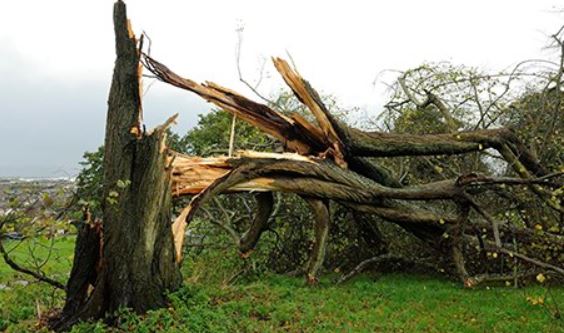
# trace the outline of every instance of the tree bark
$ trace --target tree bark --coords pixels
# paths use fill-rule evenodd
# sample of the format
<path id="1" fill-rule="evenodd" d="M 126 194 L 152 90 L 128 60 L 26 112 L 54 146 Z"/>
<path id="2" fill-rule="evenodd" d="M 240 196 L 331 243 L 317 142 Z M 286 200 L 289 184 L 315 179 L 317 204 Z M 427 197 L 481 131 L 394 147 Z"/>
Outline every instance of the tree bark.
<path id="1" fill-rule="evenodd" d="M 101 227 L 100 223 L 96 223 L 85 217 L 85 222 L 78 226 L 79 228 L 75 245 L 73 265 L 69 279 L 67 283 L 67 292 L 65 305 L 62 311 L 63 317 L 70 317 L 80 309 L 85 303 L 88 298 L 89 287 L 95 284 L 100 261 L 100 252 L 102 248 L 101 239 Z"/>
<path id="2" fill-rule="evenodd" d="M 242 257 L 248 257 L 255 248 L 262 234 L 268 227 L 268 221 L 273 210 L 274 202 L 273 194 L 270 191 L 256 194 L 255 196 L 257 203 L 257 210 L 250 227 L 242 236 L 239 241 L 239 250 Z"/>
<path id="3" fill-rule="evenodd" d="M 329 202 L 326 200 L 321 200 L 312 198 L 304 197 L 304 199 L 308 204 L 314 216 L 314 234 L 315 240 L 306 269 L 306 279 L 309 284 L 316 284 L 318 281 L 318 276 L 319 272 L 322 267 L 325 256 L 330 224 Z"/>
<path id="4" fill-rule="evenodd" d="M 121 307 L 127 307 L 139 313 L 166 305 L 166 292 L 177 289 L 181 283 L 180 271 L 175 259 L 171 226 L 171 175 L 167 169 L 166 148 L 164 144 L 166 125 L 159 128 L 148 134 L 141 131 L 141 113 L 139 49 L 127 19 L 125 3 L 117 1 L 114 6 L 114 22 L 117 56 L 109 97 L 106 127 L 104 165 L 103 227 L 100 258 L 96 258 L 98 251 L 90 250 L 81 251 L 85 244 L 95 243 L 96 237 L 87 230 L 79 233 L 73 271 L 68 286 L 67 303 L 59 321 L 52 326 L 57 330 L 65 330 L 80 320 L 97 319 L 112 314 Z M 91 279 L 93 262 L 98 267 L 95 282 Z"/>

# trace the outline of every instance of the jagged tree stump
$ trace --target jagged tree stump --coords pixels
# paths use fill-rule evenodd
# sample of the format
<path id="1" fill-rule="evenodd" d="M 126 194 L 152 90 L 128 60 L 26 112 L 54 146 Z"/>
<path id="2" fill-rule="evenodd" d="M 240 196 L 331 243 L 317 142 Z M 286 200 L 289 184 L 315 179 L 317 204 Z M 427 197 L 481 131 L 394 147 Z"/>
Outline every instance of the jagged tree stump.
<path id="1" fill-rule="evenodd" d="M 57 330 L 65 330 L 78 321 L 101 318 L 123 307 L 130 308 L 139 313 L 166 305 L 166 292 L 178 288 L 181 283 L 181 275 L 175 256 L 171 226 L 171 181 L 170 172 L 167 168 L 166 149 L 164 144 L 166 124 L 149 133 L 142 131 L 140 84 L 141 67 L 139 63 L 140 54 L 126 14 L 125 4 L 118 0 L 114 6 L 114 19 L 116 50 L 117 57 L 109 96 L 105 138 L 103 224 L 101 229 L 84 226 L 77 238 L 74 266 L 68 284 L 67 301 L 60 318 L 52 327 Z"/>

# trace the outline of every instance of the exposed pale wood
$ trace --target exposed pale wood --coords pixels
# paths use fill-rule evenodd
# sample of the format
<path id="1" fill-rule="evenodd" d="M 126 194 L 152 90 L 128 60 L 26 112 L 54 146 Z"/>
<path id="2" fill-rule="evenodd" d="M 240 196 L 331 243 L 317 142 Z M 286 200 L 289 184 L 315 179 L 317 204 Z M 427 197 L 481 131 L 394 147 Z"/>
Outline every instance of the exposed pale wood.
<path id="1" fill-rule="evenodd" d="M 529 183 L 549 185 L 548 177 L 533 179 L 497 178 L 471 174 L 452 179 L 415 186 L 398 188 L 385 186 L 357 174 L 347 169 L 340 168 L 330 161 L 319 158 L 310 158 L 294 154 L 283 154 L 247 152 L 240 152 L 238 157 L 232 158 L 225 157 L 209 158 L 190 157 L 178 155 L 173 164 L 174 195 L 179 196 L 187 194 L 197 194 L 175 223 L 176 236 L 177 254 L 180 253 L 185 223 L 191 219 L 196 210 L 210 198 L 218 194 L 244 191 L 268 191 L 289 192 L 312 198 L 337 201 L 346 206 L 358 211 L 377 215 L 389 221 L 396 223 L 431 245 L 440 245 L 442 235 L 450 227 L 460 225 L 457 230 L 460 234 L 468 231 L 459 218 L 416 207 L 410 204 L 395 200 L 443 200 L 468 201 L 468 194 L 464 191 L 469 187 L 476 186 L 485 187 L 499 184 L 520 185 Z M 459 263 L 463 263 L 464 259 L 459 246 L 452 249 L 453 258 Z M 495 235 L 499 233 L 498 224 L 490 225 L 478 224 L 480 228 L 493 227 Z M 460 269 L 461 276 L 468 277 L 464 269 Z M 553 238 L 559 245 L 563 241 Z"/>
<path id="2" fill-rule="evenodd" d="M 185 235 L 185 231 L 188 223 L 186 220 L 189 212 L 190 212 L 191 208 L 189 205 L 183 209 L 179 215 L 174 221 L 172 227 L 173 237 L 174 241 L 175 253 L 176 262 L 179 263 L 182 261 L 182 253 Z"/>
<path id="3" fill-rule="evenodd" d="M 235 142 L 235 138 L 236 122 L 237 116 L 235 115 L 233 115 L 230 132 L 229 147 L 228 152 L 228 156 L 231 157 L 233 156 Z"/>
<path id="4" fill-rule="evenodd" d="M 514 133 L 505 128 L 489 130 L 465 131 L 446 134 L 416 135 L 376 132 L 366 132 L 346 126 L 332 117 L 313 88 L 296 73 L 295 74 L 283 60 L 274 60 L 283 76 L 296 95 L 308 106 L 320 124 L 325 140 L 319 141 L 319 131 L 311 130 L 312 124 L 308 125 L 301 119 L 297 121 L 277 113 L 264 105 L 253 102 L 224 87 L 211 83 L 204 86 L 179 76 L 157 61 L 146 55 L 144 57 L 146 67 L 161 80 L 181 88 L 192 91 L 255 126 L 285 143 L 288 149 L 305 155 L 334 156 L 337 164 L 345 166 L 353 159 L 365 157 L 379 157 L 463 154 L 489 148 L 498 149 L 524 179 L 529 175 L 544 176 L 547 172 Z M 547 195 L 533 185 L 530 186 L 541 196 L 547 200 Z M 513 155 L 504 152 L 508 146 Z M 562 207 L 552 207 L 561 212 Z M 361 168 L 360 173 L 365 170 Z"/>
<path id="5" fill-rule="evenodd" d="M 292 90 L 296 96 L 312 113 L 316 119 L 320 127 L 326 141 L 334 152 L 335 162 L 343 167 L 348 166 L 345 160 L 343 143 L 334 128 L 330 117 L 332 117 L 317 93 L 300 75 L 289 66 L 287 62 L 279 58 L 273 58 L 273 62 L 275 67 L 283 78 L 286 83 Z"/>
<path id="6" fill-rule="evenodd" d="M 224 156 L 209 158 L 194 157 L 175 153 L 169 159 L 172 163 L 172 187 L 173 195 L 177 197 L 184 195 L 198 194 L 211 184 L 215 180 L 225 175 L 233 169 L 233 161 L 242 158 L 248 158 L 280 160 L 290 160 L 309 163 L 315 163 L 309 158 L 301 155 L 290 153 L 283 154 L 242 151 L 232 158 Z M 268 191 L 277 190 L 269 180 L 268 177 L 256 177 L 258 178 L 243 182 L 234 186 L 227 190 L 227 192 Z"/>

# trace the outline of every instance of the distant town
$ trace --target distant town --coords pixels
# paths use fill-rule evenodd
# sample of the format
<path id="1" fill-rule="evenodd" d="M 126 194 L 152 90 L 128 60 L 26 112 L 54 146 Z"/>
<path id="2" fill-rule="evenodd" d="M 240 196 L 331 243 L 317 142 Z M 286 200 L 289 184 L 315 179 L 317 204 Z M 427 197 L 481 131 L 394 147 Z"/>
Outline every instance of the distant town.
<path id="1" fill-rule="evenodd" d="M 29 201 L 35 200 L 38 196 L 46 193 L 50 196 L 55 196 L 62 191 L 69 194 L 74 188 L 76 179 L 67 177 L 53 178 L 26 178 L 8 177 L 4 178 L 0 177 L 0 215 L 6 214 L 10 209 L 10 201 L 14 198 L 23 199 Z"/>

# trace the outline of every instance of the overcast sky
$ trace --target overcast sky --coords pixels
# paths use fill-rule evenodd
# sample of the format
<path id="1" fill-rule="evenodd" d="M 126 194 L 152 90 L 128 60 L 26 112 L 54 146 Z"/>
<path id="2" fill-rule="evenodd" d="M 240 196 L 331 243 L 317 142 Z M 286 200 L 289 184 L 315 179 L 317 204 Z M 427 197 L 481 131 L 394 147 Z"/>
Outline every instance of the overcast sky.
<path id="1" fill-rule="evenodd" d="M 379 72 L 388 69 L 404 69 L 418 65 L 425 61 L 447 61 L 495 70 L 506 68 L 524 59 L 547 57 L 548 36 L 563 24 L 562 4 L 555 0 L 515 1 L 416 1 L 295 1 L 291 0 L 233 1 L 160 1 L 128 0 L 128 13 L 136 33 L 146 31 L 152 40 L 152 55 L 180 74 L 199 81 L 210 80 L 252 96 L 238 81 L 236 63 L 237 27 L 244 26 L 241 63 L 244 76 L 250 81 L 257 79 L 261 60 L 273 56 L 284 56 L 289 50 L 303 76 L 322 92 L 335 95 L 344 107 L 359 106 L 366 114 L 378 114 L 384 100 L 383 85 L 373 84 Z M 77 174 L 79 161 L 84 151 L 96 149 L 103 141 L 106 104 L 114 58 L 112 20 L 112 0 L 81 1 L 73 0 L 39 0 L 17 1 L 0 0 L 0 176 L 51 177 Z M 147 127 L 155 126 L 176 112 L 181 113 L 176 131 L 183 133 L 197 122 L 197 114 L 209 111 L 209 106 L 191 94 L 156 82 L 145 95 L 144 114 Z M 267 95 L 283 84 L 268 65 L 266 82 L 260 88 Z"/>

